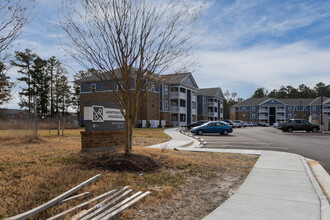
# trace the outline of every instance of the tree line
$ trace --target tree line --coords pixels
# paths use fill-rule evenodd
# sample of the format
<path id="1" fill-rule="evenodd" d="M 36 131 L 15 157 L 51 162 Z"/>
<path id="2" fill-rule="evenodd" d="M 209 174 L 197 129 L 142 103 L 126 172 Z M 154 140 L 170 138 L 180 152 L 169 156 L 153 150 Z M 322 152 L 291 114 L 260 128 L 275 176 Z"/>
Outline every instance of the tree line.
<path id="1" fill-rule="evenodd" d="M 20 100 L 19 103 L 20 108 L 28 109 L 29 114 L 36 114 L 41 117 L 44 116 L 57 116 L 64 115 L 70 107 L 78 112 L 79 108 L 79 101 L 80 85 L 75 81 L 93 74 L 93 70 L 79 71 L 74 75 L 74 82 L 69 82 L 68 72 L 61 62 L 54 56 L 47 59 L 43 59 L 29 49 L 25 49 L 24 51 L 15 51 L 14 58 L 7 62 L 7 66 L 4 62 L 0 62 L 0 87 L 1 91 L 0 96 L 0 105 L 9 102 L 12 98 L 11 92 L 16 83 L 12 82 L 7 74 L 7 70 L 10 68 L 15 67 L 20 76 L 17 78 L 17 82 L 21 82 L 23 83 L 20 89 L 19 96 Z"/>
<path id="2" fill-rule="evenodd" d="M 311 88 L 303 84 L 300 85 L 296 88 L 292 86 L 288 85 L 289 86 L 282 86 L 278 89 L 275 89 L 269 92 L 264 88 L 262 87 L 257 89 L 252 96 L 252 98 L 257 98 L 266 97 L 282 99 L 291 98 L 316 98 L 321 96 L 322 95 L 328 97 L 330 97 L 330 85 L 326 85 L 326 84 L 322 82 L 318 82 L 313 88 Z"/>

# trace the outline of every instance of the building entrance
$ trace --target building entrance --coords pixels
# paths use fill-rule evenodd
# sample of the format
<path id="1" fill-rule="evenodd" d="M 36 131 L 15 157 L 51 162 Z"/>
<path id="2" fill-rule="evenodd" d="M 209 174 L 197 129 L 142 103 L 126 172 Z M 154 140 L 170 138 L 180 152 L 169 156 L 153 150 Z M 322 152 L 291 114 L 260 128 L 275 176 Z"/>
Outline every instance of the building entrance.
<path id="1" fill-rule="evenodd" d="M 274 107 L 270 107 L 269 110 L 269 124 L 272 125 L 276 122 L 276 117 L 275 119 L 276 112 L 276 108 Z"/>

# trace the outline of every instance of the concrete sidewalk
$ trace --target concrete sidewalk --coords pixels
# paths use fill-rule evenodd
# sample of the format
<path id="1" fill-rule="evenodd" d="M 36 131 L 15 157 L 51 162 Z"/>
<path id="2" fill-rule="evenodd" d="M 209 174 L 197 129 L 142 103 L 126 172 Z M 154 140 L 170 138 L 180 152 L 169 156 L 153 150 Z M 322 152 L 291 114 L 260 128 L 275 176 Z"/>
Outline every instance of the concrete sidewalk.
<path id="1" fill-rule="evenodd" d="M 200 145 L 198 141 L 177 132 L 178 129 L 169 129 L 164 131 L 171 136 L 172 140 L 168 142 L 168 149 L 176 148 L 180 150 L 184 150 L 204 152 L 255 154 L 260 156 L 256 164 L 238 191 L 225 202 L 211 213 L 203 219 L 206 220 L 231 219 L 288 219 L 292 220 L 311 219 L 315 219 L 330 220 L 330 210 L 329 203 L 315 179 L 305 159 L 299 155 L 290 153 L 272 151 L 254 150 L 211 149 L 203 148 L 194 148 Z M 162 144 L 150 146 L 154 148 L 163 146 Z"/>
<path id="2" fill-rule="evenodd" d="M 223 204 L 206 217 L 203 220 L 228 219 L 288 219 L 292 220 L 313 219 L 330 219 L 329 212 L 329 204 L 322 192 L 311 172 L 304 158 L 298 155 L 289 153 L 264 151 L 249 175 L 238 191 Z"/>
<path id="3" fill-rule="evenodd" d="M 166 129 L 164 132 L 169 135 L 172 139 L 172 140 L 163 143 L 150 146 L 147 147 L 150 148 L 164 148 L 168 149 L 181 148 L 189 147 L 189 149 L 194 148 L 200 145 L 200 142 L 193 138 L 187 137 L 189 136 L 184 135 L 179 132 L 179 128 L 169 128 L 171 129 Z"/>

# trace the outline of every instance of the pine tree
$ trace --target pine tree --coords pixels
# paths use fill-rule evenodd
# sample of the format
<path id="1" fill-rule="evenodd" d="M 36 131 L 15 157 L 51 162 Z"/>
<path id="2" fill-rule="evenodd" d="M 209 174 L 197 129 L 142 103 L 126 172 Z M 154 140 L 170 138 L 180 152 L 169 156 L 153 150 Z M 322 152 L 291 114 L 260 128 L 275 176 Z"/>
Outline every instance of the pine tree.
<path id="1" fill-rule="evenodd" d="M 71 99 L 71 94 L 69 82 L 67 76 L 66 78 L 67 70 L 60 65 L 56 68 L 56 72 L 54 76 L 54 108 L 56 111 L 56 115 L 60 116 L 61 111 L 63 116 L 65 112 L 66 112 L 68 107 L 69 107 Z"/>
<path id="2" fill-rule="evenodd" d="M 8 80 L 11 78 L 7 76 L 5 72 L 6 68 L 4 64 L 0 60 L 0 105 L 1 105 L 8 102 L 12 97 L 11 94 L 11 90 L 14 84 Z"/>
<path id="3" fill-rule="evenodd" d="M 47 61 L 42 59 L 38 56 L 33 62 L 33 69 L 31 77 L 32 79 L 32 84 L 34 96 L 35 94 L 37 98 L 37 107 L 38 115 L 44 116 L 48 115 L 49 92 L 50 83 L 49 79 L 50 79 L 46 70 Z"/>
<path id="4" fill-rule="evenodd" d="M 55 114 L 55 103 L 54 90 L 55 90 L 54 86 L 55 76 L 57 68 L 61 66 L 61 63 L 57 60 L 56 60 L 55 56 L 53 56 L 49 59 L 48 60 L 48 65 L 47 70 L 49 75 L 50 85 L 50 114 L 53 115 Z"/>
<path id="5" fill-rule="evenodd" d="M 30 118 L 32 104 L 31 106 L 32 91 L 33 93 L 31 86 L 32 80 L 31 82 L 31 77 L 33 70 L 32 65 L 33 67 L 33 60 L 38 56 L 30 50 L 26 48 L 24 52 L 15 51 L 15 60 L 12 60 L 11 63 L 14 66 L 19 68 L 18 73 L 22 74 L 24 76 L 17 79 L 18 81 L 25 82 L 27 86 L 27 88 L 22 88 L 22 91 L 19 93 L 20 97 L 20 102 L 19 104 L 21 108 L 28 108 L 29 116 Z"/>

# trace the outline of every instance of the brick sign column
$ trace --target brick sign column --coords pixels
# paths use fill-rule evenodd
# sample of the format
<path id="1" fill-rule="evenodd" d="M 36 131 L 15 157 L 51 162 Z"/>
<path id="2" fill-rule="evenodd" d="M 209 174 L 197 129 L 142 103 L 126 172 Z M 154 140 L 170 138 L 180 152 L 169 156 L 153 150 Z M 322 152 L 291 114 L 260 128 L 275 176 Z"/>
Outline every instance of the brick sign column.
<path id="1" fill-rule="evenodd" d="M 84 117 L 85 131 L 81 131 L 82 145 L 82 152 L 90 152 L 105 151 L 117 149 L 124 146 L 126 138 L 125 137 L 125 121 L 120 111 L 115 104 L 104 103 L 86 102 L 86 106 L 84 108 Z"/>

